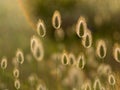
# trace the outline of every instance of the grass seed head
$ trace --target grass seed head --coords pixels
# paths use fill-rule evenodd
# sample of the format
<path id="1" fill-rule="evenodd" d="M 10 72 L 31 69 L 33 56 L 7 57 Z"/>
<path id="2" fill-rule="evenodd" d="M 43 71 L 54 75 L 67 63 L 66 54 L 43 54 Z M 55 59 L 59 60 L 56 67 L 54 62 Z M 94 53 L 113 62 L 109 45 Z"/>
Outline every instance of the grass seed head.
<path id="1" fill-rule="evenodd" d="M 74 66 L 76 64 L 75 55 L 72 53 L 70 53 L 69 56 L 69 65 Z"/>
<path id="2" fill-rule="evenodd" d="M 82 38 L 82 45 L 86 48 L 90 48 L 92 45 L 92 35 L 90 30 L 86 30 L 85 36 Z"/>
<path id="3" fill-rule="evenodd" d="M 101 88 L 101 83 L 99 79 L 95 79 L 94 83 L 93 84 L 93 89 L 96 90 L 100 90 Z"/>
<path id="4" fill-rule="evenodd" d="M 37 26 L 37 31 L 38 35 L 41 35 L 39 36 L 44 37 L 46 34 L 46 30 L 45 25 L 43 20 L 39 19 Z"/>
<path id="5" fill-rule="evenodd" d="M 21 85 L 20 86 L 20 82 L 17 78 L 14 82 L 14 87 L 18 90 L 20 89 Z"/>
<path id="6" fill-rule="evenodd" d="M 1 61 L 1 67 L 3 70 L 7 68 L 7 58 L 5 57 L 3 57 Z"/>
<path id="7" fill-rule="evenodd" d="M 31 43 L 30 48 L 31 46 L 31 51 L 34 57 L 37 61 L 42 61 L 44 56 L 44 51 L 42 43 L 39 38 L 38 40 L 38 37 L 34 36 L 33 36 L 31 39 Z M 34 42 L 34 46 L 33 44 Z"/>
<path id="8" fill-rule="evenodd" d="M 98 40 L 96 48 L 96 53 L 98 57 L 102 59 L 105 58 L 107 51 L 107 49 L 106 44 L 104 40 Z"/>
<path id="9" fill-rule="evenodd" d="M 59 29 L 61 26 L 61 15 L 59 11 L 57 10 L 56 10 L 53 15 L 52 20 L 52 24 L 55 29 Z"/>
<path id="10" fill-rule="evenodd" d="M 78 68 L 83 69 L 85 66 L 85 62 L 86 64 L 84 54 L 82 53 L 80 54 L 79 54 L 76 65 L 77 65 Z"/>
<path id="11" fill-rule="evenodd" d="M 22 50 L 21 49 L 17 49 L 16 55 L 16 59 L 18 63 L 23 64 L 24 60 L 24 55 Z"/>
<path id="12" fill-rule="evenodd" d="M 63 52 L 61 60 L 63 65 L 67 65 L 69 60 L 69 58 L 67 52 Z"/>
<path id="13" fill-rule="evenodd" d="M 113 56 L 115 60 L 119 63 L 120 63 L 120 45 L 119 45 L 116 43 L 115 42 L 113 49 Z"/>
<path id="14" fill-rule="evenodd" d="M 108 80 L 109 84 L 113 86 L 114 84 L 115 86 L 116 81 L 114 76 L 115 75 L 112 74 L 108 75 Z"/>
<path id="15" fill-rule="evenodd" d="M 80 36 L 80 38 L 83 37 L 84 37 L 87 29 L 87 26 L 86 21 L 84 17 L 79 17 L 79 18 L 76 25 L 76 32 L 79 38 Z"/>
<path id="16" fill-rule="evenodd" d="M 19 76 L 19 70 L 16 68 L 14 68 L 13 72 L 13 76 L 17 79 Z"/>

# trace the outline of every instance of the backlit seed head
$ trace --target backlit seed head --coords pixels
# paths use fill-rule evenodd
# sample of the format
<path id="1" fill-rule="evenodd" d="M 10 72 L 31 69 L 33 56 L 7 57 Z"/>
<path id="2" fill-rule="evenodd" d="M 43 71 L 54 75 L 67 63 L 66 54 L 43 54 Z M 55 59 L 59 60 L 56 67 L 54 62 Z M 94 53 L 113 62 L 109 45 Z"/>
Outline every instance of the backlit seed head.
<path id="1" fill-rule="evenodd" d="M 85 36 L 82 38 L 82 45 L 86 48 L 90 48 L 92 44 L 92 35 L 90 30 L 86 30 Z"/>
<path id="2" fill-rule="evenodd" d="M 34 57 L 37 61 L 39 61 L 43 60 L 44 55 L 44 51 L 42 43 L 40 40 L 41 39 L 39 39 L 35 36 L 33 36 L 31 40 L 31 44 L 30 48 L 31 46 L 31 51 Z"/>
<path id="3" fill-rule="evenodd" d="M 44 53 L 42 45 L 39 43 L 40 44 L 36 46 L 33 53 L 35 54 L 33 54 L 36 60 L 38 61 L 42 61 L 44 56 Z"/>
<path id="4" fill-rule="evenodd" d="M 18 90 L 20 89 L 20 82 L 17 78 L 14 82 L 14 87 Z"/>
<path id="5" fill-rule="evenodd" d="M 63 52 L 61 60 L 63 65 L 67 65 L 68 63 L 69 58 L 66 52 Z"/>
<path id="6" fill-rule="evenodd" d="M 59 29 L 61 25 L 61 16 L 59 11 L 57 10 L 56 10 L 53 15 L 52 20 L 52 24 L 55 29 Z"/>
<path id="7" fill-rule="evenodd" d="M 96 79 L 94 82 L 93 86 L 94 90 L 100 90 L 101 88 L 101 83 L 99 79 Z"/>
<path id="8" fill-rule="evenodd" d="M 29 77 L 28 75 L 28 82 L 30 85 L 31 86 L 37 85 L 36 84 L 37 79 L 38 81 L 38 76 L 34 73 L 32 73 L 32 75 L 31 73 Z"/>
<path id="9" fill-rule="evenodd" d="M 81 38 L 82 36 L 83 38 L 86 32 L 87 28 L 87 26 L 86 21 L 84 17 L 79 17 L 79 18 L 76 25 L 76 32 L 79 38 L 80 37 Z"/>
<path id="10" fill-rule="evenodd" d="M 85 89 L 83 90 L 92 90 L 91 84 L 90 83 L 86 83 L 85 85 Z"/>
<path id="11" fill-rule="evenodd" d="M 103 75 L 107 76 L 112 73 L 112 70 L 110 66 L 105 64 L 101 64 L 98 68 L 97 71 L 99 75 Z"/>
<path id="12" fill-rule="evenodd" d="M 17 49 L 16 55 L 16 59 L 18 63 L 23 64 L 24 60 L 24 55 L 21 49 Z"/>
<path id="13" fill-rule="evenodd" d="M 40 84 L 39 84 L 36 89 L 37 90 L 43 90 L 43 86 Z"/>
<path id="14" fill-rule="evenodd" d="M 82 83 L 81 90 L 92 90 L 91 82 L 89 81 L 85 82 L 83 85 Z"/>
<path id="15" fill-rule="evenodd" d="M 45 86 L 41 84 L 38 84 L 36 90 L 47 90 Z"/>
<path id="16" fill-rule="evenodd" d="M 116 81 L 115 82 L 115 78 L 113 74 L 110 74 L 108 77 L 108 81 L 110 85 L 115 85 Z"/>
<path id="17" fill-rule="evenodd" d="M 79 54 L 76 65 L 77 65 L 78 68 L 83 69 L 85 65 L 86 61 L 85 63 L 85 58 L 83 53 L 82 53 L 80 54 Z"/>
<path id="18" fill-rule="evenodd" d="M 69 65 L 74 66 L 76 64 L 75 55 L 72 53 L 70 53 L 69 56 Z"/>
<path id="19" fill-rule="evenodd" d="M 120 44 L 119 46 L 116 42 L 116 44 L 114 44 L 113 51 L 113 56 L 115 60 L 119 63 L 120 63 Z"/>
<path id="20" fill-rule="evenodd" d="M 1 67 L 3 70 L 7 68 L 7 58 L 5 57 L 3 57 L 1 61 Z"/>
<path id="21" fill-rule="evenodd" d="M 105 58 L 107 50 L 106 44 L 104 40 L 98 40 L 96 48 L 96 52 L 98 57 L 102 59 Z"/>
<path id="22" fill-rule="evenodd" d="M 39 36 L 44 37 L 46 34 L 46 30 L 45 25 L 43 20 L 39 19 L 37 26 L 37 31 L 38 35 L 41 35 Z"/>
<path id="23" fill-rule="evenodd" d="M 31 51 L 33 52 L 36 45 L 38 45 L 38 38 L 35 36 L 34 35 L 31 39 L 30 43 Z"/>
<path id="24" fill-rule="evenodd" d="M 106 90 L 105 87 L 102 86 L 100 90 Z"/>
<path id="25" fill-rule="evenodd" d="M 20 77 L 19 76 L 19 70 L 16 68 L 14 68 L 13 72 L 13 76 L 16 78 Z"/>

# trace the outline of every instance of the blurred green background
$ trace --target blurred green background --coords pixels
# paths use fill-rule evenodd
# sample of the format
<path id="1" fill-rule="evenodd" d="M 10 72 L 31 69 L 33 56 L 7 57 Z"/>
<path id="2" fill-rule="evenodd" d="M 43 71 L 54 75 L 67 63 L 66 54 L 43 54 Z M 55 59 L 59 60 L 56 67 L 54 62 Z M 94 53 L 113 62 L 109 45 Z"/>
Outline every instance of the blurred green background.
<path id="1" fill-rule="evenodd" d="M 24 82 L 24 80 L 30 73 L 31 72 L 35 72 L 43 78 L 43 80 L 47 82 L 47 86 L 52 90 L 63 90 L 63 88 L 59 88 L 62 84 L 58 85 L 60 80 L 57 80 L 49 74 L 49 67 L 54 68 L 55 66 L 51 67 L 50 65 L 52 65 L 54 61 L 49 62 L 51 61 L 46 57 L 48 56 L 50 57 L 51 54 L 55 52 L 59 52 L 59 45 L 64 44 L 64 49 L 65 47 L 68 51 L 72 51 L 78 54 L 79 50 L 79 38 L 73 35 L 72 38 L 68 33 L 75 30 L 75 25 L 79 16 L 83 16 L 86 18 L 88 27 L 92 32 L 94 40 L 93 45 L 94 47 L 96 39 L 100 38 L 104 38 L 108 40 L 108 50 L 109 50 L 106 62 L 112 66 L 113 70 L 117 70 L 115 71 L 118 72 L 120 65 L 113 60 L 112 55 L 112 51 L 111 49 L 113 45 L 113 43 L 117 42 L 120 43 L 120 12 L 120 1 L 118 0 L 87 0 L 11 0 L 13 1 L 7 0 L 1 0 L 0 3 L 0 58 L 4 57 L 2 56 L 7 56 L 9 63 L 11 63 L 7 66 L 10 67 L 5 75 L 5 77 L 2 72 L 1 70 L 0 81 L 3 82 L 7 83 L 7 78 L 4 82 L 4 78 L 8 77 L 9 81 L 7 85 L 7 87 L 9 87 L 13 89 L 13 86 L 11 82 L 10 83 L 11 78 L 13 83 L 13 81 L 12 76 L 6 76 L 6 75 L 11 73 L 12 68 L 12 60 L 15 55 L 17 48 L 19 48 L 23 49 L 24 53 L 26 56 L 30 54 L 30 39 L 33 34 L 36 34 L 35 29 L 36 31 L 36 25 L 38 21 L 39 18 L 42 18 L 45 22 L 47 30 L 47 36 L 43 39 L 42 39 L 45 50 L 46 56 L 45 55 L 46 62 L 44 61 L 41 66 L 37 67 L 37 63 L 33 61 L 32 60 L 32 64 L 27 64 L 27 61 L 23 66 L 25 67 L 22 67 L 21 71 L 26 72 L 21 75 L 21 81 Z M 62 20 L 62 27 L 65 33 L 65 40 L 59 42 L 55 41 L 54 32 L 54 28 L 52 27 L 51 20 L 53 13 L 55 10 L 59 10 L 61 14 Z M 28 83 L 25 82 L 25 84 L 21 90 L 35 90 L 33 89 L 28 89 L 29 87 Z M 71 87 L 64 89 L 67 90 L 73 90 L 69 88 Z M 51 86 L 52 81 L 56 81 Z M 41 72 L 37 71 L 38 67 Z M 77 48 L 72 48 L 75 46 Z M 47 67 L 44 65 L 48 65 L 48 66 Z M 41 69 L 44 68 L 43 70 Z M 1 78 L 4 77 L 3 79 Z"/>
<path id="2" fill-rule="evenodd" d="M 13 0 L 12 4 L 10 0 L 5 1 L 1 0 L 3 1 L 0 1 L 0 50 L 1 48 L 0 53 L 1 58 L 3 55 L 4 57 L 4 55 L 9 57 L 14 55 L 16 50 L 18 47 L 26 49 L 28 48 L 29 42 L 28 44 L 31 35 L 33 34 L 33 30 L 32 29 L 28 24 L 28 23 L 25 18 L 23 13 L 17 0 Z"/>

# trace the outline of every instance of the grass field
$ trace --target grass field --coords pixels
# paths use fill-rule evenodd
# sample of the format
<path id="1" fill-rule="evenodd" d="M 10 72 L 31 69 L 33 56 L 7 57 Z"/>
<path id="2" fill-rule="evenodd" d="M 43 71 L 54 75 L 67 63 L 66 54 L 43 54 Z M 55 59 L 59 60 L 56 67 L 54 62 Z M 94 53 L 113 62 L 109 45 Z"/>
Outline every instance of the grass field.
<path id="1" fill-rule="evenodd" d="M 13 0 L 13 3 L 9 0 L 1 1 L 0 2 L 0 90 L 119 90 L 120 86 L 120 70 L 119 72 L 120 64 L 120 17 L 119 19 L 120 11 L 120 0 L 111 1 L 100 1 L 96 2 L 96 0 L 86 1 L 88 0 L 53 0 L 49 1 L 45 0 Z"/>

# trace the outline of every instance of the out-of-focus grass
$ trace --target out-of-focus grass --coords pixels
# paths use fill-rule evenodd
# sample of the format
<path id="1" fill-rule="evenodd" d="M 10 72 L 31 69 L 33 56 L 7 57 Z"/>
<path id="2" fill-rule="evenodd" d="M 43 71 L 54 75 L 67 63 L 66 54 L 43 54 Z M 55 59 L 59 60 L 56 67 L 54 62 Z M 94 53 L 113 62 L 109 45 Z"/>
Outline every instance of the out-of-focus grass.
<path id="1" fill-rule="evenodd" d="M 1 47 L 0 55 L 1 57 L 5 55 L 9 56 L 13 56 L 15 51 L 18 47 L 24 48 L 24 49 L 29 46 L 29 43 L 26 42 L 29 42 L 29 39 L 31 35 L 33 32 L 33 31 L 29 26 L 20 8 L 19 9 L 19 5 L 17 1 L 15 0 L 14 0 L 12 4 L 11 1 L 7 0 L 8 1 L 0 1 L 0 12 L 1 10 L 0 15 L 0 49 Z"/>
<path id="2" fill-rule="evenodd" d="M 49 90 L 72 90 L 72 85 L 68 87 L 63 86 L 63 81 L 65 77 L 69 76 L 68 73 L 72 68 L 68 66 L 64 67 L 63 65 L 62 69 L 66 69 L 57 74 L 59 75 L 57 76 L 56 77 L 57 69 L 61 68 L 61 64 L 56 66 L 56 61 L 51 59 L 51 56 L 56 53 L 61 53 L 65 48 L 68 52 L 72 52 L 76 54 L 77 57 L 80 51 L 85 52 L 86 49 L 82 47 L 80 42 L 81 40 L 73 33 L 72 37 L 69 36 L 70 31 L 74 31 L 76 22 L 79 16 L 80 15 L 81 15 L 85 16 L 87 20 L 88 28 L 91 29 L 93 36 L 94 40 L 93 41 L 93 48 L 95 45 L 95 43 L 97 39 L 102 38 L 106 38 L 108 42 L 106 43 L 110 46 L 108 46 L 108 52 L 104 62 L 111 65 L 113 69 L 117 71 L 118 72 L 120 65 L 112 59 L 112 51 L 111 49 L 113 45 L 113 42 L 120 42 L 119 31 L 120 27 L 119 26 L 119 17 L 120 13 L 118 5 L 119 3 L 120 2 L 116 3 L 117 6 L 108 6 L 112 9 L 108 9 L 106 5 L 107 1 L 105 3 L 101 2 L 95 3 L 97 2 L 89 2 L 81 0 L 82 1 L 76 0 L 70 0 L 72 1 L 66 0 L 56 0 L 50 1 L 40 0 L 36 0 L 28 1 L 30 0 L 25 0 L 25 5 L 24 5 L 27 13 L 29 13 L 28 16 L 34 24 L 35 26 L 39 18 L 41 18 L 45 20 L 45 22 L 47 30 L 47 35 L 42 40 L 45 52 L 45 56 L 43 61 L 38 63 L 39 62 L 36 62 L 31 53 L 30 48 L 30 40 L 32 35 L 34 34 L 36 35 L 34 28 L 30 27 L 30 26 L 23 13 L 21 7 L 20 9 L 19 3 L 15 0 L 11 4 L 11 0 L 7 0 L 5 1 L 0 1 L 0 58 L 4 57 L 2 56 L 7 56 L 8 60 L 8 66 L 7 70 L 3 71 L 4 70 L 0 69 L 0 83 L 5 85 L 5 87 L 11 90 L 15 90 L 14 85 L 14 78 L 12 74 L 12 71 L 14 67 L 12 64 L 12 60 L 15 56 L 15 55 L 17 48 L 21 48 L 24 52 L 23 52 L 25 56 L 25 60 L 24 64 L 19 66 L 20 74 L 21 90 L 35 90 L 35 87 L 31 88 L 28 82 L 28 78 L 32 73 L 37 75 L 38 77 L 44 81 Z M 65 39 L 62 41 L 56 41 L 54 35 L 54 30 L 51 23 L 52 14 L 56 9 L 60 10 L 62 17 L 63 22 L 62 23 L 63 30 L 65 30 Z M 85 67 L 85 72 L 87 77 L 88 76 L 90 71 L 89 67 Z M 62 73 L 62 77 L 58 78 L 60 73 Z M 107 4 L 111 5 L 113 1 L 107 3 Z M 118 34 L 113 35 L 116 31 Z M 2 89 L 2 86 L 0 86 L 0 89 Z M 90 59 L 87 57 L 86 55 L 87 59 Z M 93 68 L 91 71 L 94 70 Z M 115 38 L 118 37 L 117 39 Z M 73 74 L 75 73 L 70 73 Z"/>

